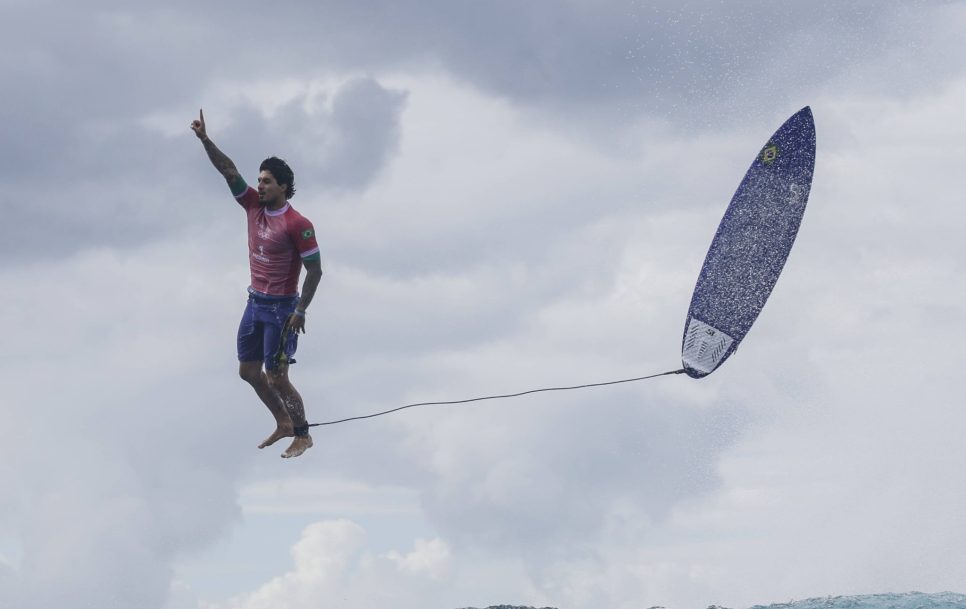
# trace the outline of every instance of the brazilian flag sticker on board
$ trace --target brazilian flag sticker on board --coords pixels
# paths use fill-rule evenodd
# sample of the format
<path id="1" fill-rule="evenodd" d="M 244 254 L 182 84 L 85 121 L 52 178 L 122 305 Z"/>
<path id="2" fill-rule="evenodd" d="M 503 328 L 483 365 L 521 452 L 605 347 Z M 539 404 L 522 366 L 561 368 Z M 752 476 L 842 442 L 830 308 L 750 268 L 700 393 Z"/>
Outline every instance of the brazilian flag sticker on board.
<path id="1" fill-rule="evenodd" d="M 778 147 L 773 144 L 768 144 L 763 150 L 761 154 L 761 160 L 765 165 L 769 165 L 777 159 L 778 155 Z"/>

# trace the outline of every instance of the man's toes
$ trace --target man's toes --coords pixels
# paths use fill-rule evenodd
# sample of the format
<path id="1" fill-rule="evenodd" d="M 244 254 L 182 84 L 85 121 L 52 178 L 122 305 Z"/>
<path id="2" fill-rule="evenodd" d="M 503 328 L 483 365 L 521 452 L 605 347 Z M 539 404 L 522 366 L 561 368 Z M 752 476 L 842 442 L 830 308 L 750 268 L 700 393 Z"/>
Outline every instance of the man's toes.
<path id="1" fill-rule="evenodd" d="M 302 437 L 297 437 L 288 448 L 281 455 L 282 458 L 291 458 L 299 456 L 305 452 L 308 448 L 312 447 L 313 443 L 310 437 L 306 436 Z"/>
<path id="2" fill-rule="evenodd" d="M 282 438 L 292 436 L 294 432 L 281 428 L 277 429 L 257 447 L 260 449 L 264 448 L 273 444 Z"/>

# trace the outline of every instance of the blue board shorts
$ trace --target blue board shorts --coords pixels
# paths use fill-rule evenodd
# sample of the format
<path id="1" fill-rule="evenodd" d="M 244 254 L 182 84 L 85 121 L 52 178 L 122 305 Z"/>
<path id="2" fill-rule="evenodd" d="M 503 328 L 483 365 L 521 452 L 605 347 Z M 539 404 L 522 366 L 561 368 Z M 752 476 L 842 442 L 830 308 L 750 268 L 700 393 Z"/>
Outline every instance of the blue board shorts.
<path id="1" fill-rule="evenodd" d="M 269 297 L 259 294 L 250 294 L 238 329 L 237 342 L 238 361 L 242 362 L 262 360 L 267 371 L 277 369 L 277 359 L 283 326 L 294 311 L 299 300 L 298 296 L 288 297 Z M 294 332 L 287 332 L 283 351 L 288 357 L 288 363 L 296 363 L 292 357 L 297 349 L 298 335 Z"/>

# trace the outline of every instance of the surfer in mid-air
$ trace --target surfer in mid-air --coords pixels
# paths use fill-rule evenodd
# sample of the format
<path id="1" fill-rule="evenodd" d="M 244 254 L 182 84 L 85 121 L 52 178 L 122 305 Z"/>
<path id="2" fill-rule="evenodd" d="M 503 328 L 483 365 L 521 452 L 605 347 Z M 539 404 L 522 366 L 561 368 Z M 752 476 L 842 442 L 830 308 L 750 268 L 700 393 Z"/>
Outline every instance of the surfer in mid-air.
<path id="1" fill-rule="evenodd" d="M 276 420 L 276 430 L 257 447 L 264 448 L 285 437 L 295 437 L 281 456 L 286 458 L 299 456 L 313 445 L 305 415 L 303 400 L 288 378 L 288 366 L 297 348 L 298 333 L 304 333 L 306 310 L 313 298 L 322 275 L 321 260 L 313 224 L 289 205 L 294 193 L 294 174 L 285 161 L 275 157 L 265 158 L 259 169 L 257 190 L 246 184 L 232 160 L 219 150 L 207 135 L 203 112 L 189 125 L 202 143 L 212 163 L 226 180 L 233 196 L 247 213 L 251 284 L 248 289 L 248 301 L 238 330 L 237 343 L 240 377 L 251 385 Z M 297 287 L 302 265 L 307 269 L 300 296 Z"/>

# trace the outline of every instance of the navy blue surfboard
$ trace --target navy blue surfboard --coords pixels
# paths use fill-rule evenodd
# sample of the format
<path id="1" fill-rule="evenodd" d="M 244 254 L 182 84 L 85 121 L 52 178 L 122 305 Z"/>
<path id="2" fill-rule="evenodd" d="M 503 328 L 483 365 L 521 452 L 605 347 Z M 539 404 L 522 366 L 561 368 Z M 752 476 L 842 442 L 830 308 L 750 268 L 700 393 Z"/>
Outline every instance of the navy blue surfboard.
<path id="1" fill-rule="evenodd" d="M 717 369 L 736 349 L 760 313 L 780 274 L 796 237 L 809 196 L 815 161 L 815 127 L 810 107 L 805 107 L 790 118 L 776 131 L 760 151 L 738 187 L 719 225 L 698 278 L 689 308 L 682 345 L 682 361 L 685 372 L 693 378 L 702 378 Z"/>

